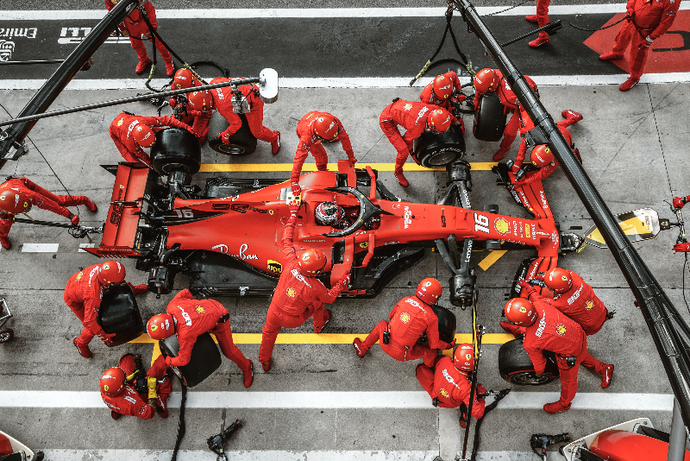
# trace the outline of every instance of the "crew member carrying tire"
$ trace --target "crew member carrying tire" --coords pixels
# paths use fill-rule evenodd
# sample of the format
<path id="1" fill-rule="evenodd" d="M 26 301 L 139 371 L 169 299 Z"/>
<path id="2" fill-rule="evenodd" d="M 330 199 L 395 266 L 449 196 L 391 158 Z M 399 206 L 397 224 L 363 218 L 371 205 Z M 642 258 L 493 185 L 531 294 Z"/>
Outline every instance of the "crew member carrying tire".
<path id="1" fill-rule="evenodd" d="M 536 376 L 540 377 L 545 371 L 546 361 L 542 351 L 552 351 L 555 355 L 561 379 L 561 395 L 558 401 L 545 404 L 543 408 L 548 413 L 556 413 L 568 410 L 577 391 L 577 378 L 580 364 L 596 370 L 602 377 L 601 387 L 606 388 L 611 384 L 613 366 L 602 362 L 594 358 L 587 349 L 587 338 L 581 326 L 544 300 L 535 300 L 534 303 L 524 298 L 513 298 L 506 303 L 504 310 L 505 315 L 510 323 L 501 322 L 501 326 L 507 331 L 516 335 L 524 333 L 523 346 L 533 364 Z"/>
<path id="2" fill-rule="evenodd" d="M 526 173 L 523 179 L 512 182 L 511 186 L 516 187 L 523 187 L 535 181 L 542 180 L 547 177 L 555 171 L 559 165 L 550 149 L 548 145 L 543 144 L 534 147 L 530 155 L 532 164 L 537 167 L 537 171 L 531 171 Z M 532 129 L 534 125 L 531 119 L 523 109 L 520 113 L 521 124 L 520 133 L 522 138 L 515 161 L 511 168 L 514 174 L 518 175 L 523 166 L 527 149 L 525 138 L 526 133 Z M 571 134 L 567 128 L 583 119 L 582 115 L 572 110 L 564 110 L 561 114 L 565 119 L 555 124 L 575 154 L 577 159 L 581 162 L 581 158 L 579 153 L 574 144 Z"/>
<path id="3" fill-rule="evenodd" d="M 151 419 L 157 412 L 161 418 L 168 418 L 167 401 L 172 390 L 171 380 L 167 374 L 168 368 L 162 355 L 158 356 L 147 375 L 140 356 L 127 353 L 121 357 L 117 367 L 112 367 L 105 371 L 100 380 L 101 398 L 111 411 L 111 417 L 116 420 L 123 416 L 135 416 L 141 419 Z M 159 368 L 159 373 L 154 375 L 154 368 Z"/>
<path id="4" fill-rule="evenodd" d="M 493 157 L 494 161 L 499 161 L 506 155 L 515 139 L 520 128 L 520 122 L 517 97 L 499 69 L 486 69 L 479 71 L 475 76 L 473 81 L 476 92 L 474 102 L 476 111 L 482 94 L 496 92 L 499 97 L 500 102 L 503 106 L 505 114 L 511 117 L 505 127 L 503 134 L 503 139 L 500 144 L 499 149 Z M 537 92 L 537 86 L 531 77 L 524 75 L 525 79 L 534 92 Z"/>
<path id="5" fill-rule="evenodd" d="M 47 210 L 69 219 L 75 227 L 79 222 L 79 218 L 65 207 L 83 205 L 91 212 L 97 212 L 96 204 L 85 196 L 57 195 L 52 193 L 24 177 L 8 177 L 6 181 L 0 185 L 0 243 L 5 250 L 11 249 L 11 243 L 7 237 L 14 222 L 15 215 L 19 213 L 28 213 L 34 205 L 41 209 Z"/>
<path id="6" fill-rule="evenodd" d="M 253 381 L 253 364 L 251 360 L 247 359 L 233 341 L 228 311 L 220 302 L 210 299 L 197 300 L 188 289 L 183 289 L 171 300 L 166 309 L 166 313 L 157 314 L 150 318 L 146 326 L 147 333 L 152 339 L 161 340 L 176 334 L 179 344 L 179 350 L 176 357 L 165 357 L 165 364 L 170 367 L 182 367 L 190 363 L 193 348 L 199 336 L 207 332 L 212 333 L 217 339 L 221 352 L 238 366 L 243 373 L 243 384 L 246 388 L 250 387 Z"/>
<path id="7" fill-rule="evenodd" d="M 333 303 L 341 293 L 348 288 L 349 274 L 344 275 L 335 286 L 328 290 L 316 276 L 324 270 L 328 262 L 325 254 L 318 249 L 312 248 L 305 250 L 298 258 L 293 242 L 293 236 L 298 210 L 297 204 L 290 203 L 290 216 L 284 231 L 281 243 L 284 258 L 282 271 L 267 312 L 266 320 L 262 330 L 262 337 L 259 353 L 259 359 L 264 371 L 269 371 L 272 364 L 272 354 L 277 336 L 282 328 L 297 328 L 313 316 L 314 333 L 321 333 L 331 317 L 331 311 L 323 308 L 325 303 Z"/>
<path id="8" fill-rule="evenodd" d="M 89 348 L 89 344 L 94 336 L 99 336 L 104 343 L 108 344 L 111 338 L 116 337 L 115 333 L 109 334 L 104 331 L 97 321 L 99 311 L 104 290 L 110 286 L 121 283 L 125 277 L 125 267 L 117 261 L 109 260 L 103 263 L 94 265 L 80 271 L 70 277 L 64 292 L 64 301 L 82 323 L 84 327 L 79 337 L 73 339 L 73 343 L 81 355 L 86 358 L 92 358 L 92 353 Z M 135 295 L 146 293 L 149 289 L 145 283 L 136 286 L 130 285 Z"/>
<path id="9" fill-rule="evenodd" d="M 453 107 L 453 103 L 462 103 L 467 97 L 461 92 L 462 86 L 455 72 L 451 71 L 434 78 L 432 82 L 425 86 L 420 95 L 420 102 L 427 104 L 433 104 L 452 112 Z"/>
<path id="10" fill-rule="evenodd" d="M 356 161 L 350 139 L 344 127 L 338 118 L 326 112 L 311 111 L 302 117 L 297 125 L 296 131 L 299 141 L 297 151 L 293 163 L 293 167 L 291 175 L 291 185 L 294 196 L 300 195 L 301 189 L 298 183 L 303 165 L 309 153 L 313 154 L 318 171 L 327 171 L 328 156 L 322 143 L 327 142 L 331 143 L 340 141 L 344 150 L 348 157 L 350 164 L 354 166 Z"/>
<path id="11" fill-rule="evenodd" d="M 416 369 L 416 376 L 421 386 L 425 389 L 432 399 L 432 405 L 447 408 L 460 408 L 460 426 L 464 428 L 467 422 L 467 416 L 471 387 L 471 382 L 468 375 L 474 370 L 475 363 L 474 354 L 474 345 L 467 343 L 454 346 L 452 358 L 447 356 L 440 356 L 434 367 L 429 367 L 423 364 L 419 364 Z M 486 389 L 478 383 L 472 407 L 472 416 L 476 419 L 482 418 L 484 414 Z"/>
<path id="12" fill-rule="evenodd" d="M 192 127 L 193 132 L 202 145 L 207 139 L 209 130 L 208 126 L 212 111 L 195 111 L 190 108 L 187 103 L 190 93 L 172 96 L 168 104 L 173 110 L 175 117 L 182 122 Z M 171 90 L 185 89 L 200 86 L 201 82 L 197 79 L 189 69 L 184 68 L 176 71 L 175 76 L 171 85 Z"/>
<path id="13" fill-rule="evenodd" d="M 454 347 L 455 339 L 450 343 L 440 340 L 438 326 L 438 317 L 431 307 L 437 302 L 442 293 L 442 286 L 436 279 L 426 278 L 419 283 L 415 296 L 405 297 L 396 304 L 388 315 L 389 321 L 381 320 L 363 341 L 359 338 L 354 338 L 353 345 L 356 353 L 360 358 L 364 357 L 370 348 L 378 341 L 383 351 L 398 361 L 407 361 L 422 358 L 426 367 L 433 368 L 439 348 L 445 350 Z M 429 345 L 421 345 L 416 342 L 425 332 Z"/>
<path id="14" fill-rule="evenodd" d="M 213 109 L 217 110 L 221 116 L 225 118 L 229 125 L 227 129 L 219 135 L 223 144 L 230 144 L 230 137 L 242 127 L 242 120 L 238 114 L 234 112 L 232 100 L 233 96 L 230 86 L 204 91 L 212 96 L 210 100 L 206 97 L 190 95 L 189 102 L 194 110 L 206 112 Z M 277 154 L 280 148 L 280 132 L 271 130 L 263 125 L 264 112 L 264 103 L 261 99 L 258 86 L 250 84 L 238 86 L 238 89 L 249 105 L 250 111 L 244 114 L 251 133 L 257 139 L 271 144 L 272 154 Z M 221 77 L 211 80 L 210 84 L 227 82 L 231 79 Z"/>
<path id="15" fill-rule="evenodd" d="M 141 148 L 151 148 L 155 142 L 155 132 L 164 127 L 171 127 L 184 129 L 196 135 L 193 129 L 189 126 L 173 117 L 161 116 L 139 116 L 125 112 L 121 112 L 112 122 L 109 129 L 110 136 L 115 144 L 122 157 L 128 162 L 141 162 L 150 167 L 151 165 L 151 159 L 148 153 Z"/>
<path id="16" fill-rule="evenodd" d="M 413 148 L 413 141 L 421 135 L 424 130 L 429 130 L 440 133 L 445 132 L 453 124 L 462 126 L 462 121 L 457 119 L 448 111 L 437 106 L 411 101 L 406 101 L 398 99 L 386 107 L 379 117 L 380 127 L 397 152 L 394 176 L 402 187 L 408 187 L 409 183 L 403 173 L 403 167 Z M 401 136 L 398 125 L 406 130 L 405 134 Z"/>
<path id="17" fill-rule="evenodd" d="M 152 33 L 138 8 L 136 8 L 130 14 L 118 27 L 123 36 L 128 36 L 132 47 L 137 54 L 139 61 L 135 69 L 136 74 L 142 74 L 151 61 L 147 54 L 144 39 L 148 40 L 152 40 Z M 162 42 L 156 39 L 155 45 L 165 63 L 166 73 L 168 77 L 172 77 L 175 71 L 172 59 L 168 50 Z M 150 22 L 154 29 L 157 30 L 158 26 L 155 9 L 150 1 L 144 1 L 143 7 Z M 121 0 L 105 0 L 105 4 L 108 12 Z"/>

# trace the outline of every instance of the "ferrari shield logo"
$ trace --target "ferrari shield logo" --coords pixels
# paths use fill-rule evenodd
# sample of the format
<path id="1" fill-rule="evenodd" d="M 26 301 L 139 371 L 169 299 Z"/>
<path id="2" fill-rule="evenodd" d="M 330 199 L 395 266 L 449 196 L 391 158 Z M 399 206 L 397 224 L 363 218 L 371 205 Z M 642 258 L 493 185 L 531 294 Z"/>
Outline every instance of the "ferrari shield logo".
<path id="1" fill-rule="evenodd" d="M 294 298 L 296 294 L 296 292 L 294 288 L 291 287 L 286 290 L 286 295 L 291 298 Z"/>
<path id="2" fill-rule="evenodd" d="M 405 312 L 402 312 L 399 317 L 401 322 L 405 324 L 409 322 L 411 318 L 409 313 Z"/>
<path id="3" fill-rule="evenodd" d="M 449 394 L 445 389 L 446 388 L 441 388 L 439 392 L 439 394 L 446 398 L 448 398 Z"/>
<path id="4" fill-rule="evenodd" d="M 588 310 L 591 310 L 594 306 L 594 304 L 592 300 L 587 300 L 585 304 L 585 308 Z"/>
<path id="5" fill-rule="evenodd" d="M 201 305 L 199 305 L 195 308 L 197 313 L 202 314 L 206 311 L 205 310 Z"/>
<path id="6" fill-rule="evenodd" d="M 121 127 L 124 121 L 124 119 L 122 118 L 118 120 L 117 124 L 118 128 L 120 125 Z"/>
<path id="7" fill-rule="evenodd" d="M 566 332 L 566 328 L 563 324 L 559 324 L 556 328 L 556 331 L 558 335 L 563 336 Z"/>

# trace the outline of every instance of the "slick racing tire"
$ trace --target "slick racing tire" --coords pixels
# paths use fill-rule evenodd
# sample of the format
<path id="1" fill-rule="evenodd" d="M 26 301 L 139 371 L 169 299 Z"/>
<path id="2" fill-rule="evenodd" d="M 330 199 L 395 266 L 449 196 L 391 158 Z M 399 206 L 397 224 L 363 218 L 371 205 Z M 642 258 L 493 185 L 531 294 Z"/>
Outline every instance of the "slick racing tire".
<path id="1" fill-rule="evenodd" d="M 209 121 L 209 126 L 208 145 L 215 151 L 223 154 L 234 155 L 247 155 L 254 152 L 257 145 L 257 140 L 249 128 L 245 114 L 238 114 L 242 122 L 242 127 L 229 138 L 229 144 L 223 144 L 220 135 L 227 129 L 229 125 L 226 119 L 217 112 L 214 112 Z"/>
<path id="2" fill-rule="evenodd" d="M 544 373 L 541 377 L 537 377 L 534 371 L 534 367 L 529 357 L 523 347 L 521 338 L 517 338 L 502 345 L 499 350 L 499 370 L 500 374 L 504 379 L 512 384 L 534 386 L 546 384 L 551 382 L 558 378 L 558 369 L 552 357 L 547 357 L 547 365 Z"/>
<path id="3" fill-rule="evenodd" d="M 448 130 L 442 133 L 436 133 L 428 131 L 423 132 L 421 136 L 414 140 L 414 146 L 412 156 L 416 163 L 426 168 L 437 168 L 452 164 L 463 158 L 466 149 L 463 135 L 461 130 L 458 126 L 452 125 Z"/>
<path id="4" fill-rule="evenodd" d="M 473 131 L 475 138 L 482 141 L 494 142 L 500 140 L 506 125 L 506 115 L 504 111 L 498 95 L 495 93 L 484 93 L 481 97 L 475 112 Z"/>
<path id="5" fill-rule="evenodd" d="M 198 139 L 186 130 L 178 128 L 167 128 L 156 133 L 156 140 L 151 149 L 152 166 L 155 171 L 163 177 L 175 171 L 184 171 L 191 174 L 198 173 L 201 163 L 201 148 Z"/>

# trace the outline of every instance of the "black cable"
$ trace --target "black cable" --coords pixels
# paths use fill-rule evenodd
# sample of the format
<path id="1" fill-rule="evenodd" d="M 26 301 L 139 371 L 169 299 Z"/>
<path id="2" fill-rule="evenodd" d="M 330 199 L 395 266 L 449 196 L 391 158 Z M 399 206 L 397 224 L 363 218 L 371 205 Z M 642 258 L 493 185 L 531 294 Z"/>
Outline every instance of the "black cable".
<path id="1" fill-rule="evenodd" d="M 527 3 L 527 2 L 531 0 L 525 0 L 525 1 L 500 11 L 484 15 L 483 17 L 488 17 L 497 15 L 508 11 L 523 5 Z"/>
<path id="2" fill-rule="evenodd" d="M 482 424 L 485 419 L 487 414 L 494 409 L 495 409 L 499 401 L 503 399 L 511 390 L 509 387 L 500 391 L 496 394 L 493 402 L 485 407 L 484 414 L 481 418 L 476 421 L 475 426 L 475 432 L 473 442 L 473 446 L 470 460 L 475 461 L 478 452 L 480 441 L 480 429 Z"/>
<path id="3" fill-rule="evenodd" d="M 184 382 L 182 378 L 178 376 L 179 381 L 181 386 L 181 395 L 180 414 L 179 418 L 178 427 L 177 437 L 171 460 L 172 461 L 176 461 L 178 452 L 180 447 L 181 443 L 186 431 L 185 420 L 185 413 L 186 399 L 187 387 Z"/>
<path id="4" fill-rule="evenodd" d="M 689 253 L 685 252 L 685 259 L 683 267 L 682 283 L 682 287 L 683 297 L 688 313 L 690 313 L 690 306 L 686 298 L 685 285 L 685 279 L 686 269 L 688 261 L 688 254 Z"/>
<path id="5" fill-rule="evenodd" d="M 574 28 L 578 30 L 585 31 L 593 32 L 607 29 L 612 27 L 622 22 L 628 18 L 627 13 L 622 19 L 610 25 L 599 28 L 591 29 L 578 26 L 568 21 L 565 21 L 567 24 Z"/>

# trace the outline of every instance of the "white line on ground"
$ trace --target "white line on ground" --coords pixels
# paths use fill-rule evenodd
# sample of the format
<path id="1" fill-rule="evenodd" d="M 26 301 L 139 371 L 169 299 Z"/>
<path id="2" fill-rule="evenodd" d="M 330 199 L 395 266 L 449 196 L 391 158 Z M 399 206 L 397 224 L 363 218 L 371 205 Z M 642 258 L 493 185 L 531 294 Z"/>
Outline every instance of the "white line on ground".
<path id="1" fill-rule="evenodd" d="M 410 78 L 330 78 L 280 78 L 280 87 L 284 89 L 325 88 L 344 88 L 355 89 L 408 87 Z M 535 82 L 540 86 L 590 86 L 619 85 L 628 78 L 629 74 L 615 74 L 613 75 L 573 75 L 533 76 Z M 67 85 L 66 90 L 125 90 L 130 89 L 146 91 L 143 79 L 74 79 Z M 657 84 L 690 82 L 690 73 L 679 72 L 677 73 L 645 73 L 640 80 L 640 84 Z M 33 79 L 8 79 L 0 81 L 0 90 L 37 90 L 44 84 L 45 80 Z M 159 79 L 153 79 L 150 84 L 154 87 L 164 87 L 170 80 Z M 414 87 L 422 87 L 431 82 L 432 78 L 423 78 L 415 83 Z M 470 78 L 461 76 L 461 81 Z"/>
<path id="2" fill-rule="evenodd" d="M 78 252 L 81 253 L 87 253 L 87 251 L 83 249 L 85 248 L 95 248 L 97 244 L 93 243 L 80 243 Z"/>
<path id="3" fill-rule="evenodd" d="M 59 244 L 57 243 L 26 243 L 22 245 L 21 252 L 26 253 L 54 253 L 58 252 Z"/>
<path id="4" fill-rule="evenodd" d="M 328 408 L 341 409 L 434 409 L 427 393 L 422 391 L 400 392 L 253 392 L 197 392 L 189 391 L 186 406 L 190 409 L 221 408 L 264 409 L 303 409 L 307 408 L 322 409 Z M 673 394 L 623 393 L 600 392 L 602 393 L 578 393 L 573 402 L 571 410 L 628 411 L 672 411 Z M 0 408 L 105 408 L 98 392 L 59 391 L 0 391 Z M 511 392 L 497 407 L 502 410 L 523 409 L 540 409 L 544 404 L 558 399 L 559 393 L 541 392 Z M 169 404 L 171 408 L 180 408 L 180 394 L 175 392 L 171 396 Z"/>

